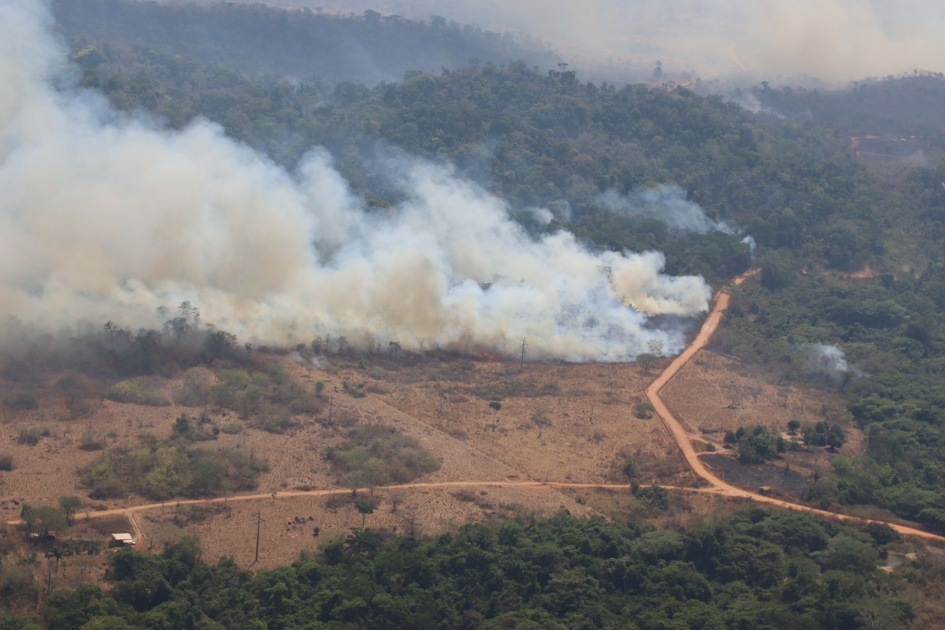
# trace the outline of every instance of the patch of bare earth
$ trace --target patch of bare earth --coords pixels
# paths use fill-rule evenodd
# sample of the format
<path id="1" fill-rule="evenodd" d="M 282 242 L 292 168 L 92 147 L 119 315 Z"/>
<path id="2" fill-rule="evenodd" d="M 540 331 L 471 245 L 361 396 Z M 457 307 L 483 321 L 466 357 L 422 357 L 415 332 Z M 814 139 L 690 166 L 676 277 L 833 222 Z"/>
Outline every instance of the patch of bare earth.
<path id="1" fill-rule="evenodd" d="M 527 478 L 543 481 L 598 483 L 624 480 L 619 470 L 628 456 L 640 463 L 641 483 L 690 484 L 691 474 L 671 437 L 657 417 L 642 419 L 636 416 L 634 406 L 644 399 L 643 390 L 651 378 L 638 364 L 596 364 L 520 365 L 493 361 L 459 360 L 455 363 L 397 368 L 338 369 L 338 376 L 351 387 L 358 383 L 375 398 L 414 417 L 421 422 L 514 469 Z M 499 410 L 489 404 L 499 403 Z"/>
<path id="2" fill-rule="evenodd" d="M 831 470 L 830 459 L 838 454 L 859 454 L 863 448 L 863 435 L 846 417 L 845 401 L 839 392 L 832 388 L 798 383 L 779 383 L 776 376 L 732 358 L 702 349 L 663 389 L 662 397 L 675 416 L 682 422 L 698 450 L 716 449 L 717 453 L 705 455 L 702 461 L 729 482 L 755 490 L 762 484 L 781 488 L 795 498 L 804 498 L 816 474 Z M 786 452 L 782 459 L 762 465 L 744 465 L 725 459 L 733 454 L 723 448 L 724 433 L 748 425 L 762 425 L 791 441 L 799 441 L 799 437 L 788 433 L 787 422 L 795 418 L 805 425 L 825 421 L 841 424 L 847 436 L 847 442 L 837 453 L 816 447 Z"/>

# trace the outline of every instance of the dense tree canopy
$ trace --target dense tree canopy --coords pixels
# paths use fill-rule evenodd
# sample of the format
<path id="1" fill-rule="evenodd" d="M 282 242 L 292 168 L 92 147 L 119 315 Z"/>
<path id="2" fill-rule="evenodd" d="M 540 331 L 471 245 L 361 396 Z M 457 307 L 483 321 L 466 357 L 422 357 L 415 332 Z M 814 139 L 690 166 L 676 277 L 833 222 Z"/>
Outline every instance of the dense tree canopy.
<path id="1" fill-rule="evenodd" d="M 44 609 L 46 626 L 63 630 L 94 627 L 126 628 L 515 628 L 764 629 L 862 628 L 868 619 L 882 618 L 894 625 L 911 619 L 913 609 L 894 593 L 895 583 L 876 570 L 881 544 L 871 535 L 822 523 L 806 515 L 754 510 L 683 533 L 576 519 L 564 514 L 529 527 L 517 522 L 465 526 L 456 533 L 426 539 L 396 538 L 365 529 L 326 543 L 318 554 L 306 553 L 291 565 L 252 575 L 225 559 L 213 567 L 200 562 L 199 543 L 189 538 L 169 546 L 162 557 L 121 550 L 111 560 L 112 589 L 104 592 L 93 586 L 55 593 Z"/>

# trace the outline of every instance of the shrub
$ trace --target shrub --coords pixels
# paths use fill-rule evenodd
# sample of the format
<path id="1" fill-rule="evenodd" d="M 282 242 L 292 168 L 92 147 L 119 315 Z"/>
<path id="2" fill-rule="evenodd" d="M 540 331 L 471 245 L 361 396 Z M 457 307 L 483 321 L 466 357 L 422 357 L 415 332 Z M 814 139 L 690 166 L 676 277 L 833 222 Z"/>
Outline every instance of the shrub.
<path id="1" fill-rule="evenodd" d="M 18 443 L 33 446 L 37 444 L 41 439 L 50 435 L 49 429 L 45 427 L 25 427 L 20 430 L 17 439 Z"/>
<path id="2" fill-rule="evenodd" d="M 225 492 L 255 489 L 259 473 L 266 469 L 265 462 L 256 460 L 242 448 L 216 451 L 198 449 L 172 448 L 153 444 L 151 448 L 131 451 L 115 451 L 101 457 L 80 471 L 82 481 L 90 490 L 90 497 L 94 499 L 120 498 L 131 490 L 151 500 L 165 500 L 174 496 L 197 497 L 213 496 Z"/>
<path id="3" fill-rule="evenodd" d="M 19 390 L 11 393 L 4 397 L 3 402 L 4 406 L 16 410 L 34 410 L 39 408 L 38 400 L 34 392 Z"/>
<path id="4" fill-rule="evenodd" d="M 11 471 L 15 467 L 13 455 L 9 453 L 2 453 L 0 456 L 0 471 Z"/>
<path id="5" fill-rule="evenodd" d="M 90 430 L 87 430 L 82 436 L 80 440 L 79 447 L 82 450 L 88 451 L 101 450 L 104 448 L 104 438 L 94 433 Z"/>
<path id="6" fill-rule="evenodd" d="M 380 425 L 361 425 L 351 430 L 346 441 L 338 447 L 329 447 L 324 455 L 340 473 L 345 484 L 356 487 L 383 485 L 390 482 L 403 483 L 410 481 L 424 474 L 438 470 L 440 465 L 431 453 L 421 448 L 416 441 L 391 428 Z"/>
<path id="7" fill-rule="evenodd" d="M 635 495 L 638 501 L 648 508 L 662 510 L 668 509 L 669 505 L 669 494 L 667 490 L 658 486 L 649 486 L 639 489 Z"/>
<path id="8" fill-rule="evenodd" d="M 538 409 L 532 414 L 531 419 L 536 426 L 541 427 L 550 426 L 552 423 L 544 409 Z"/>
<path id="9" fill-rule="evenodd" d="M 224 423 L 221 427 L 221 431 L 226 434 L 231 435 L 239 434 L 243 429 L 243 424 L 236 420 L 231 420 Z"/>
<path id="10" fill-rule="evenodd" d="M 778 458 L 786 449 L 786 443 L 780 436 L 767 430 L 764 426 L 758 425 L 751 427 L 742 427 L 735 433 L 737 440 L 736 447 L 740 461 L 749 464 L 759 464 L 767 460 Z"/>
<path id="11" fill-rule="evenodd" d="M 105 397 L 115 402 L 151 406 L 165 406 L 171 403 L 160 389 L 160 382 L 153 378 L 138 377 L 117 383 L 107 391 Z"/>
<path id="12" fill-rule="evenodd" d="M 655 411 L 654 406 L 648 402 L 637 402 L 634 406 L 634 415 L 640 419 L 649 419 Z"/>
<path id="13" fill-rule="evenodd" d="M 219 431 L 208 419 L 197 422 L 188 413 L 182 413 L 176 420 L 172 426 L 172 430 L 176 439 L 182 442 L 208 441 L 217 439 Z"/>
<path id="14" fill-rule="evenodd" d="M 212 371 L 206 368 L 200 367 L 188 369 L 184 374 L 182 380 L 182 386 L 180 391 L 176 397 L 176 402 L 181 405 L 194 407 L 204 405 L 210 402 L 213 389 L 214 376 Z"/>
<path id="15" fill-rule="evenodd" d="M 279 434 L 283 433 L 289 429 L 294 425 L 291 414 L 287 409 L 270 405 L 266 405 L 259 413 L 252 417 L 249 423 L 253 427 L 258 428 L 271 433 Z"/>

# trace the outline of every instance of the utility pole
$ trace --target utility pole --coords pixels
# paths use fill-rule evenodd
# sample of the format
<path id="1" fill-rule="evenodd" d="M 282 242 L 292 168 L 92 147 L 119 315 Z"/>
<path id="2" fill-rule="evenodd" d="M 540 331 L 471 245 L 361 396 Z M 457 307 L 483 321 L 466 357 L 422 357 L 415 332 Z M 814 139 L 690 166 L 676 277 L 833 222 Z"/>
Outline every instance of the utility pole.
<path id="1" fill-rule="evenodd" d="M 263 522 L 261 518 L 261 511 L 257 511 L 257 531 L 254 562 L 251 564 L 255 564 L 258 562 L 260 541 L 261 523 Z"/>
<path id="2" fill-rule="evenodd" d="M 327 424 L 330 427 L 332 423 L 333 397 L 334 396 L 331 396 L 329 402 L 329 411 Z"/>
<path id="3" fill-rule="evenodd" d="M 520 373 L 524 371 L 524 364 L 525 352 L 527 345 L 525 338 L 523 337 L 521 348 L 521 356 L 520 369 Z"/>

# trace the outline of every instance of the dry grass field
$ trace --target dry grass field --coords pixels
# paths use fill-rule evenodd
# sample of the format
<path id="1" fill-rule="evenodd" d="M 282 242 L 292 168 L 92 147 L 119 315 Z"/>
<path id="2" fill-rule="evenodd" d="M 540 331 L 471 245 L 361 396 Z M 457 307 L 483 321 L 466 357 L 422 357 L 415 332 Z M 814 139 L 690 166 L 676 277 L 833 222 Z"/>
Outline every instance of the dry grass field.
<path id="1" fill-rule="evenodd" d="M 640 463 L 640 481 L 684 485 L 692 479 L 671 437 L 657 417 L 638 418 L 634 406 L 644 399 L 643 390 L 650 377 L 638 364 L 595 364 L 525 365 L 523 371 L 518 365 L 493 361 L 460 360 L 453 364 L 394 370 L 374 367 L 364 370 L 340 369 L 339 376 L 350 383 L 366 383 L 365 389 L 389 405 L 410 414 L 426 424 L 515 469 L 528 478 L 544 481 L 595 483 L 624 480 L 619 468 L 629 456 Z M 497 401 L 502 407 L 497 411 L 489 405 Z"/>
<path id="2" fill-rule="evenodd" d="M 663 398 L 672 411 L 684 424 L 688 432 L 706 441 L 721 445 L 725 430 L 734 430 L 745 425 L 761 425 L 781 433 L 785 432 L 789 420 L 796 419 L 805 424 L 826 420 L 843 423 L 845 430 L 849 424 L 843 422 L 845 415 L 845 401 L 835 389 L 820 388 L 807 384 L 779 384 L 776 377 L 726 356 L 702 349 L 676 376 L 663 391 Z"/>
<path id="3" fill-rule="evenodd" d="M 562 508 L 579 515 L 633 516 L 635 502 L 627 493 L 489 486 L 490 482 L 531 480 L 582 483 L 627 483 L 621 469 L 627 457 L 637 461 L 639 484 L 692 485 L 694 478 L 660 419 L 639 408 L 645 386 L 663 366 L 536 364 L 519 365 L 485 358 L 433 356 L 420 360 L 395 360 L 386 354 L 367 359 L 332 357 L 318 367 L 288 361 L 281 355 L 260 356 L 258 368 L 264 372 L 276 361 L 310 393 L 320 389 L 326 407 L 312 414 L 295 414 L 292 427 L 280 434 L 253 428 L 232 411 L 216 407 L 146 406 L 96 399 L 76 418 L 53 387 L 39 386 L 38 410 L 2 410 L 0 453 L 13 456 L 13 469 L 0 472 L 0 520 L 16 519 L 22 502 L 55 502 L 64 495 L 89 496 L 76 471 L 102 455 L 102 449 L 89 449 L 90 440 L 109 450 L 138 448 L 149 439 L 167 443 L 180 413 L 207 414 L 217 427 L 239 425 L 240 432 L 220 432 L 217 439 L 190 444 L 189 448 L 212 449 L 242 448 L 268 463 L 252 493 L 275 494 L 277 498 L 229 503 L 226 510 L 176 512 L 175 501 L 136 516 L 147 546 L 157 545 L 171 522 L 201 536 L 209 560 L 232 554 L 243 567 L 252 562 L 257 511 L 263 518 L 260 567 L 290 562 L 300 551 L 360 526 L 363 519 L 325 456 L 326 448 L 344 443 L 352 426 L 381 425 L 395 429 L 432 454 L 440 467 L 417 482 L 480 481 L 476 488 L 423 488 L 375 493 L 376 509 L 366 520 L 369 527 L 436 534 L 469 522 L 514 516 L 549 515 Z M 824 389 L 778 386 L 732 359 L 702 351 L 663 391 L 667 402 L 696 438 L 721 445 L 722 430 L 756 422 L 782 430 L 789 418 L 806 422 L 842 418 L 843 404 L 837 393 Z M 661 517 L 671 526 L 710 513 L 713 500 L 701 497 L 684 501 Z M 151 502 L 133 493 L 122 499 L 89 501 L 91 509 L 120 508 Z M 338 489 L 332 497 L 278 497 L 282 491 Z M 173 401 L 182 386 L 180 379 L 160 381 L 161 392 Z M 40 436 L 34 445 L 22 441 L 24 431 Z M 816 458 L 818 453 L 790 455 L 792 459 Z M 845 449 L 857 449 L 856 432 Z"/>

